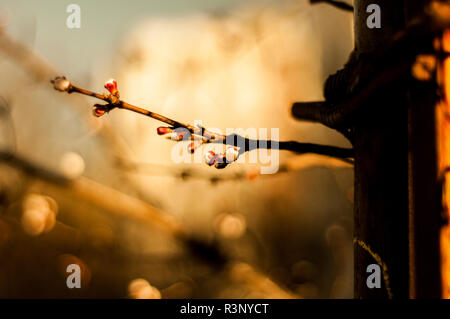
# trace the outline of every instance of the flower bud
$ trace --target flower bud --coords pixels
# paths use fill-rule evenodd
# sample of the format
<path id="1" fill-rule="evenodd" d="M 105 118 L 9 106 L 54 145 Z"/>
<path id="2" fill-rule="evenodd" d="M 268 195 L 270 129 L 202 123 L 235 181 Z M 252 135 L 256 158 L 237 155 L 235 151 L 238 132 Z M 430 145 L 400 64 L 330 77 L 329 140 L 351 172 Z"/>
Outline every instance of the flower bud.
<path id="1" fill-rule="evenodd" d="M 164 135 L 172 132 L 173 130 L 169 127 L 158 127 L 157 130 L 157 134 L 160 135 Z"/>
<path id="2" fill-rule="evenodd" d="M 106 110 L 104 106 L 99 104 L 95 104 L 93 108 L 93 115 L 97 117 L 99 117 L 103 116 L 106 112 Z"/>
<path id="3" fill-rule="evenodd" d="M 106 82 L 105 83 L 104 87 L 114 96 L 118 96 L 119 94 L 117 86 L 117 82 L 113 79 L 111 79 Z"/>
<path id="4" fill-rule="evenodd" d="M 188 136 L 190 132 L 186 129 L 178 129 L 174 131 L 170 134 L 170 137 L 171 139 L 176 141 L 180 141 L 184 139 Z"/>
<path id="5" fill-rule="evenodd" d="M 105 111 L 101 109 L 97 108 L 94 108 L 93 111 L 93 115 L 97 117 L 100 117 L 104 115 L 105 113 Z"/>
<path id="6" fill-rule="evenodd" d="M 198 148 L 200 144 L 195 142 L 196 141 L 191 141 L 193 142 L 190 142 L 188 146 L 188 150 L 190 153 L 194 153 Z"/>
<path id="7" fill-rule="evenodd" d="M 217 158 L 217 155 L 212 151 L 208 151 L 205 155 L 205 161 L 207 165 L 212 166 L 215 162 Z"/>
<path id="8" fill-rule="evenodd" d="M 236 161 L 239 155 L 239 152 L 237 147 L 228 147 L 226 150 L 226 161 L 229 163 Z"/>
<path id="9" fill-rule="evenodd" d="M 62 77 L 57 77 L 53 80 L 51 81 L 53 84 L 55 89 L 62 92 L 67 92 L 71 88 L 71 84 L 64 76 Z"/>

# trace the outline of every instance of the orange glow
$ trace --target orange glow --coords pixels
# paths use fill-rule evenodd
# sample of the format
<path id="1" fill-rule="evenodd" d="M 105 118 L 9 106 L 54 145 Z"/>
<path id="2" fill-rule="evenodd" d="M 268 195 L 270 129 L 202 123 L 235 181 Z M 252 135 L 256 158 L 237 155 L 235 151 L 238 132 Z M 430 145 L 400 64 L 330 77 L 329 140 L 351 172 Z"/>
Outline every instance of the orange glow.
<path id="1" fill-rule="evenodd" d="M 445 97 L 447 106 L 450 105 L 450 58 L 445 58 L 443 63 L 444 81 L 444 85 Z M 442 50 L 447 53 L 450 53 L 450 30 L 446 30 L 443 35 L 442 42 Z"/>
<path id="2" fill-rule="evenodd" d="M 444 179 L 443 199 L 442 197 L 444 211 L 445 215 L 450 218 L 449 210 L 450 200 L 450 178 L 449 173 L 445 174 L 446 167 L 450 167 L 450 138 L 449 134 L 450 130 L 450 124 L 446 114 L 446 108 L 448 108 L 448 104 L 443 106 L 442 104 L 438 107 L 437 114 L 437 122 L 438 152 L 439 160 L 438 165 L 440 174 Z M 446 225 L 442 227 L 440 237 L 441 255 L 442 289 L 442 297 L 447 299 L 450 298 L 450 225 Z M 448 72 L 444 76 L 449 77 Z"/>
<path id="3" fill-rule="evenodd" d="M 444 181 L 443 187 L 442 202 L 444 213 L 448 219 L 450 216 L 449 208 L 450 202 L 450 176 L 446 171 L 450 166 L 450 119 L 449 115 L 450 105 L 450 59 L 446 58 L 443 63 L 442 68 L 442 76 L 445 95 L 445 100 L 438 104 L 436 112 L 437 130 L 438 166 L 439 175 Z M 448 224 L 442 227 L 440 235 L 442 290 L 442 298 L 450 299 L 450 227 Z M 442 49 L 446 52 L 450 52 L 450 30 L 445 30 L 442 40 Z"/>

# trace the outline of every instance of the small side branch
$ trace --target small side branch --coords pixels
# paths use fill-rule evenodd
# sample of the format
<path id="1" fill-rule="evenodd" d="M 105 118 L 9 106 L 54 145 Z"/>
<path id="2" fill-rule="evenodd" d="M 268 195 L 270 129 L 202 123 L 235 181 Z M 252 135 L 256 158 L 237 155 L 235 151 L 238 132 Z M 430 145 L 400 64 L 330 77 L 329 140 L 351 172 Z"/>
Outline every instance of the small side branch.
<path id="1" fill-rule="evenodd" d="M 294 118 L 301 120 L 316 122 L 320 123 L 328 127 L 332 128 L 336 128 L 336 122 L 338 122 L 335 115 L 333 115 L 333 107 L 328 103 L 324 101 L 320 101 L 316 102 L 297 102 L 293 103 L 291 111 Z"/>
<path id="2" fill-rule="evenodd" d="M 345 135 L 346 129 L 352 126 L 358 116 L 362 113 L 368 114 L 385 110 L 385 105 L 380 105 L 380 108 L 376 110 L 365 110 L 362 108 L 366 101 L 375 96 L 383 89 L 387 88 L 394 83 L 409 76 L 410 73 L 411 61 L 407 60 L 398 63 L 398 64 L 382 72 L 372 79 L 365 88 L 361 89 L 358 93 L 349 98 L 345 101 L 335 105 L 325 101 L 313 102 L 299 102 L 293 103 L 291 111 L 293 116 L 297 119 L 311 121 L 320 123 L 326 126 L 337 130 Z"/>

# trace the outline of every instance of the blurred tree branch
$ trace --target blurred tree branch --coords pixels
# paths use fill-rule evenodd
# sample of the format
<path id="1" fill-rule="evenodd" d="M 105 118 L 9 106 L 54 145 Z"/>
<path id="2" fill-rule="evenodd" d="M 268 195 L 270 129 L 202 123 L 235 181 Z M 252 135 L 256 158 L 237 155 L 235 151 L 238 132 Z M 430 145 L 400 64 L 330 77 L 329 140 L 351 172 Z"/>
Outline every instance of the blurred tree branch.
<path id="1" fill-rule="evenodd" d="M 122 168 L 126 171 L 153 176 L 169 175 L 184 181 L 195 179 L 205 180 L 213 184 L 229 181 L 242 181 L 274 176 L 280 174 L 296 172 L 311 168 L 328 168 L 332 169 L 349 168 L 353 168 L 353 161 L 345 159 L 335 158 L 314 154 L 304 154 L 306 155 L 297 156 L 280 165 L 277 173 L 273 174 L 260 174 L 260 170 L 244 170 L 229 174 L 206 174 L 201 170 L 197 170 L 190 167 L 175 169 L 172 166 L 159 164 L 140 162 L 121 161 Z"/>
<path id="2" fill-rule="evenodd" d="M 0 150 L 0 162 L 17 169 L 29 176 L 37 179 L 44 183 L 46 187 L 66 190 L 77 198 L 116 215 L 157 227 L 176 240 L 183 244 L 192 256 L 216 269 L 223 269 L 226 276 L 235 281 L 241 282 L 271 298 L 300 298 L 299 296 L 279 286 L 267 276 L 250 265 L 236 262 L 224 253 L 217 242 L 208 243 L 195 237 L 183 224 L 163 211 L 141 200 L 84 177 L 71 179 L 53 171 L 37 165 L 10 152 Z"/>
<path id="3" fill-rule="evenodd" d="M 0 118 L 4 118 L 8 123 L 9 129 L 9 134 L 12 141 L 12 147 L 14 150 L 17 149 L 17 137 L 16 130 L 13 119 L 12 117 L 10 104 L 8 102 L 3 96 L 0 96 Z"/>
<path id="4" fill-rule="evenodd" d="M 334 7 L 345 11 L 352 12 L 353 12 L 354 9 L 353 6 L 347 3 L 342 1 L 330 0 L 310 0 L 310 2 L 311 4 L 324 3 L 334 6 Z"/>
<path id="5" fill-rule="evenodd" d="M 21 43 L 6 33 L 4 28 L 0 26 L 0 52 L 23 68 L 30 77 L 41 83 L 48 83 L 48 79 L 52 77 L 57 71 L 50 63 L 40 56 L 34 51 Z M 108 145 L 107 149 L 111 151 L 116 163 L 120 161 L 125 161 L 124 154 L 127 154 L 127 157 L 131 157 L 132 155 L 127 144 L 107 123 L 103 123 L 100 130 L 95 126 L 90 118 L 83 117 L 90 130 L 94 132 Z M 86 99 L 80 98 L 78 99 L 67 99 L 72 107 L 78 111 L 79 103 L 86 103 Z M 121 174 L 121 178 L 127 182 L 137 193 L 143 193 L 125 174 Z"/>
<path id="6" fill-rule="evenodd" d="M 52 77 L 57 71 L 53 66 L 31 49 L 17 41 L 6 33 L 2 27 L 0 27 L 0 52 L 2 53 L 15 62 L 25 70 L 29 76 L 42 83 L 47 83 L 48 79 Z M 127 148 L 117 134 L 105 123 L 102 128 L 99 134 L 112 148 L 114 153 L 117 156 L 125 154 L 123 153 L 128 153 Z M 83 101 L 70 102 L 74 108 L 78 109 L 78 103 L 82 103 Z M 93 131 L 97 129 L 92 127 L 92 121 L 86 121 Z M 70 98 L 69 101 L 73 101 Z"/>
<path id="7" fill-rule="evenodd" d="M 163 212 L 140 199 L 135 198 L 84 177 L 76 179 L 72 179 L 53 171 L 37 165 L 29 161 L 10 152 L 4 151 L 0 151 L 0 162 L 7 164 L 20 170 L 26 174 L 34 177 L 72 192 L 78 197 L 104 209 L 120 216 L 124 216 L 147 222 L 153 225 L 156 224 L 174 236 L 179 236 L 186 235 L 187 232 L 182 225 Z"/>

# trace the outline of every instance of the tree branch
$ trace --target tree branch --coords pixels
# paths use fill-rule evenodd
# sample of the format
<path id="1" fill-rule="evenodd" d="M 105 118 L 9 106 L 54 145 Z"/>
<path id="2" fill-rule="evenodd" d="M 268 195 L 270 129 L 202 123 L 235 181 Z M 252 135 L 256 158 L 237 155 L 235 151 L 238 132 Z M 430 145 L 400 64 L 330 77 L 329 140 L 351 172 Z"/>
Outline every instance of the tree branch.
<path id="1" fill-rule="evenodd" d="M 235 161 L 239 156 L 248 151 L 260 148 L 265 149 L 276 149 L 292 151 L 298 154 L 312 153 L 345 159 L 354 157 L 353 150 L 349 148 L 344 148 L 291 141 L 282 141 L 250 139 L 236 134 L 225 135 L 212 132 L 202 127 L 195 126 L 177 121 L 169 118 L 162 115 L 128 103 L 120 99 L 116 81 L 112 80 L 108 81 L 105 86 L 110 92 L 110 94 L 100 94 L 75 86 L 64 77 L 58 77 L 52 80 L 55 89 L 61 91 L 69 93 L 77 93 L 93 97 L 108 103 L 103 105 L 99 104 L 94 104 L 94 115 L 100 117 L 116 108 L 128 110 L 154 119 L 169 125 L 171 127 L 159 127 L 157 131 L 159 135 L 171 134 L 171 138 L 176 141 L 191 140 L 190 149 L 192 153 L 197 149 L 199 145 L 209 143 L 223 144 L 232 147 L 231 151 L 224 154 L 211 154 L 207 161 L 208 165 L 213 165 L 217 168 L 224 168 L 230 163 Z"/>
<path id="2" fill-rule="evenodd" d="M 277 173 L 268 175 L 261 174 L 259 170 L 243 170 L 228 174 L 209 174 L 199 169 L 195 169 L 190 166 L 176 169 L 169 165 L 141 162 L 136 162 L 120 161 L 121 168 L 129 172 L 154 176 L 170 176 L 186 181 L 194 179 L 208 181 L 214 185 L 222 182 L 231 181 L 251 181 L 256 179 L 288 173 L 297 172 L 307 169 L 318 168 L 341 169 L 353 168 L 353 159 L 336 158 L 314 154 L 295 157 L 280 165 Z"/>

